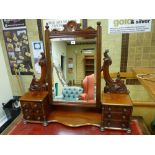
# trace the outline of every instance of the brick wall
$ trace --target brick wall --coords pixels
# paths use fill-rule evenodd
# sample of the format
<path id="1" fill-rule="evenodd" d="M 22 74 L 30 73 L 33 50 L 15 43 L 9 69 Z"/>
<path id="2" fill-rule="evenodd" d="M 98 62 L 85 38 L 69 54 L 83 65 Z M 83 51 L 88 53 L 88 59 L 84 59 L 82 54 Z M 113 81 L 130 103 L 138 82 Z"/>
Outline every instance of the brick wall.
<path id="1" fill-rule="evenodd" d="M 151 32 L 141 33 L 134 33 L 129 35 L 129 40 L 128 57 L 128 63 L 127 67 L 129 71 L 130 70 L 134 67 L 154 67 L 155 65 L 155 20 L 152 20 L 152 30 Z"/>

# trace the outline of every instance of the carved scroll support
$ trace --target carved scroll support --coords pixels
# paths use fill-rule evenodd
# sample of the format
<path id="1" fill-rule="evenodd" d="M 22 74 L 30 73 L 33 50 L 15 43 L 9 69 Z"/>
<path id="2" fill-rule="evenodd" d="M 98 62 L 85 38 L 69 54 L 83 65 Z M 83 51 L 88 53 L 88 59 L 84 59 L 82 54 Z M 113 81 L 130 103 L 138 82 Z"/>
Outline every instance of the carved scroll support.
<path id="1" fill-rule="evenodd" d="M 46 78 L 47 74 L 46 76 L 47 73 L 46 62 L 45 54 L 43 53 L 41 53 L 41 57 L 42 56 L 39 62 L 39 64 L 41 68 L 41 75 L 40 79 L 36 79 L 35 75 L 33 75 L 33 78 L 31 82 L 29 90 L 32 91 L 43 91 L 47 90 Z"/>
<path id="2" fill-rule="evenodd" d="M 119 72 L 116 79 L 114 81 L 110 76 L 109 71 L 109 67 L 112 63 L 112 61 L 108 54 L 109 50 L 105 50 L 104 55 L 103 62 L 103 66 L 101 68 L 101 73 L 103 70 L 103 76 L 106 83 L 105 87 L 104 88 L 104 92 L 106 93 L 110 92 L 111 93 L 117 93 L 128 94 L 129 92 L 125 85 L 123 80 L 120 79 L 120 77 Z"/>

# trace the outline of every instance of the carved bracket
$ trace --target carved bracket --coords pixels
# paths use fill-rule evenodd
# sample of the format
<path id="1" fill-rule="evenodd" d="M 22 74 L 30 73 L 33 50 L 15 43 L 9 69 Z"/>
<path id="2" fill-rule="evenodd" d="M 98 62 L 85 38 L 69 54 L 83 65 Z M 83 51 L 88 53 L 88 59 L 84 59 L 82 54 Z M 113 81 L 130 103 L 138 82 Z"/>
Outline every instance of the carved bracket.
<path id="1" fill-rule="evenodd" d="M 103 66 L 101 68 L 101 73 L 103 70 L 103 76 L 106 83 L 105 87 L 104 88 L 104 92 L 107 93 L 107 92 L 114 93 L 121 93 L 128 94 L 129 92 L 125 85 L 123 80 L 120 79 L 120 74 L 118 73 L 117 77 L 114 81 L 110 76 L 109 71 L 109 67 L 112 63 L 112 61 L 108 54 L 109 50 L 105 50 L 104 55 L 103 62 Z"/>

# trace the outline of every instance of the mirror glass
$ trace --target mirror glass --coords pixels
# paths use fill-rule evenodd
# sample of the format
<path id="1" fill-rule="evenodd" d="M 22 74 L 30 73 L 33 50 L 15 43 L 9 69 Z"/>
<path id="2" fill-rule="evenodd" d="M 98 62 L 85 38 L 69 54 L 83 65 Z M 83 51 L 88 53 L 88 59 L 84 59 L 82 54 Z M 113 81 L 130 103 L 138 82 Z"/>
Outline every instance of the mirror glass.
<path id="1" fill-rule="evenodd" d="M 90 103 L 95 104 L 96 102 L 96 38 L 94 39 L 72 38 L 63 38 L 59 39 L 51 39 L 52 49 L 51 48 L 52 52 L 53 74 L 53 100 L 56 102 L 70 102 L 74 103 L 75 102 Z"/>

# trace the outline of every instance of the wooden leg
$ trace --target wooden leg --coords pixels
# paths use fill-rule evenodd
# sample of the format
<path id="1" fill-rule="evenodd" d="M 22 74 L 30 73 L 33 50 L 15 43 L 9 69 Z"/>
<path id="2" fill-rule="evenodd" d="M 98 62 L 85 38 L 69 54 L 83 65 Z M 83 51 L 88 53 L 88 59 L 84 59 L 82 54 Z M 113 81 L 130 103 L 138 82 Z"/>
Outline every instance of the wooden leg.
<path id="1" fill-rule="evenodd" d="M 27 122 L 24 118 L 23 120 L 23 123 L 26 124 L 27 124 Z"/>
<path id="2" fill-rule="evenodd" d="M 103 126 L 100 128 L 100 131 L 104 132 L 103 131 L 105 130 Z"/>
<path id="3" fill-rule="evenodd" d="M 47 126 L 48 124 L 47 120 L 46 122 L 45 120 L 43 123 L 43 126 Z"/>
<path id="4" fill-rule="evenodd" d="M 105 130 L 104 127 L 104 123 L 102 122 L 100 127 L 100 131 L 104 131 Z"/>
<path id="5" fill-rule="evenodd" d="M 130 128 L 125 132 L 130 133 L 131 133 L 131 129 Z"/>

